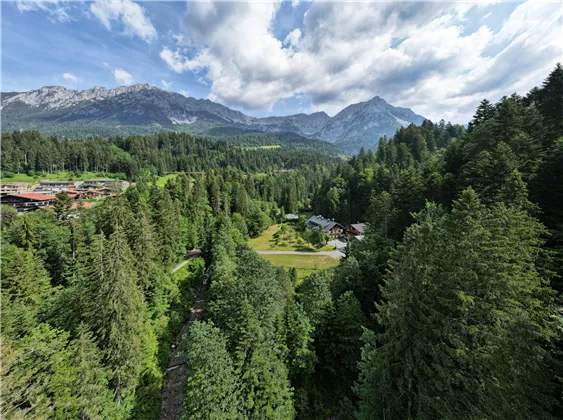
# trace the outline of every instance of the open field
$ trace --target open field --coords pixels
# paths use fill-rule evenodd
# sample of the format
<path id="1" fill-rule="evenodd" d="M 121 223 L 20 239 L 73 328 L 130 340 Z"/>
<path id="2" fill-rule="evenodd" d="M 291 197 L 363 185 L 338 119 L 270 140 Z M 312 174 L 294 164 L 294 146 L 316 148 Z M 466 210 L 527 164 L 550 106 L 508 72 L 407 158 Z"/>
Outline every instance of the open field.
<path id="1" fill-rule="evenodd" d="M 296 234 L 290 226 L 289 231 L 287 235 L 287 239 L 280 239 L 276 244 L 276 239 L 274 236 L 278 231 L 280 225 L 276 224 L 271 226 L 259 236 L 255 238 L 251 238 L 249 241 L 249 245 L 256 251 L 308 251 L 312 252 L 323 251 L 330 251 L 335 250 L 335 247 L 327 245 L 319 249 L 316 248 L 312 245 L 301 238 L 298 238 Z"/>
<path id="2" fill-rule="evenodd" d="M 156 185 L 160 187 L 164 187 L 166 184 L 168 180 L 176 178 L 179 174 L 174 174 L 176 173 L 172 174 L 168 174 L 157 178 Z"/>
<path id="3" fill-rule="evenodd" d="M 264 258 L 270 261 L 274 266 L 282 266 L 287 270 L 292 267 L 297 269 L 298 283 L 302 282 L 304 278 L 316 271 L 333 267 L 338 264 L 338 260 L 329 256 L 323 255 L 303 255 L 297 254 L 295 255 L 260 255 Z"/>
<path id="4" fill-rule="evenodd" d="M 82 172 L 77 175 L 74 172 L 62 171 L 58 173 L 37 175 L 33 177 L 26 174 L 14 174 L 10 177 L 5 177 L 3 176 L 1 181 L 6 183 L 11 182 L 24 182 L 35 183 L 42 180 L 72 181 L 79 181 L 96 178 L 110 178 L 112 174 L 106 173 L 86 172 Z"/>
<path id="5" fill-rule="evenodd" d="M 242 149 L 247 150 L 267 149 L 276 149 L 282 147 L 279 145 L 266 145 L 264 146 L 254 146 L 242 147 Z"/>

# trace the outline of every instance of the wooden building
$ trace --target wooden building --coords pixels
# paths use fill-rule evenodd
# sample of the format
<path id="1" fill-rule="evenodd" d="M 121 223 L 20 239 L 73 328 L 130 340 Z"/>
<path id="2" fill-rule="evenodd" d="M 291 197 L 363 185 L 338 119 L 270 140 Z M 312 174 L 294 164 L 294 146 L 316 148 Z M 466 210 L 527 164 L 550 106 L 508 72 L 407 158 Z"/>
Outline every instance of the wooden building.
<path id="1" fill-rule="evenodd" d="M 333 238 L 339 237 L 343 235 L 345 230 L 343 226 L 333 220 L 324 218 L 321 216 L 313 216 L 307 220 L 306 224 L 309 228 L 322 227 L 326 234 Z"/>
<path id="2" fill-rule="evenodd" d="M 34 191 L 39 193 L 50 194 L 54 194 L 76 188 L 76 183 L 73 181 L 59 181 L 46 180 L 42 181 L 39 181 Z"/>
<path id="3" fill-rule="evenodd" d="M 12 194 L 19 194 L 24 193 L 30 190 L 30 184 L 26 182 L 2 182 L 0 185 L 0 196 L 4 196 Z"/>
<path id="4" fill-rule="evenodd" d="M 29 193 L 11 194 L 1 198 L 1 205 L 7 205 L 15 207 L 19 212 L 23 212 L 38 209 L 44 206 L 50 205 L 55 198 L 55 196 L 33 192 L 27 192 Z"/>
<path id="5" fill-rule="evenodd" d="M 365 227 L 366 227 L 365 223 L 357 223 L 355 224 L 351 224 L 347 227 L 347 231 L 349 235 L 354 236 L 363 236 L 365 232 Z"/>

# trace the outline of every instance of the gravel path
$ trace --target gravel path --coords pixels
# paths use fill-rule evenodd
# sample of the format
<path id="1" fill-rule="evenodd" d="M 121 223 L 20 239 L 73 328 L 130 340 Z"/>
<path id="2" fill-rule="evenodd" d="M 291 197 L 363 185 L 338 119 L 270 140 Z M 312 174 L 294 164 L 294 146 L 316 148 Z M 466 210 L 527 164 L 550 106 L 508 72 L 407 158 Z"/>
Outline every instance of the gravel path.
<path id="1" fill-rule="evenodd" d="M 187 259 L 183 261 L 176 266 L 171 270 L 172 274 L 174 273 L 183 267 L 192 259 L 200 255 L 201 251 L 199 249 L 195 249 L 187 253 Z"/>

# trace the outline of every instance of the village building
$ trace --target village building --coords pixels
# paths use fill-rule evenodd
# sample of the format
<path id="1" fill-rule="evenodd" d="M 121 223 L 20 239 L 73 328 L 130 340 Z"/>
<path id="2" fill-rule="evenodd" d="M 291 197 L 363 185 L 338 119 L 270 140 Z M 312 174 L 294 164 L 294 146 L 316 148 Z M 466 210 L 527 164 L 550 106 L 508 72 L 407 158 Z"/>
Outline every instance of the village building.
<path id="1" fill-rule="evenodd" d="M 5 183 L 0 183 L 0 196 L 5 196 L 11 194 L 17 194 L 24 193 L 30 190 L 30 184 L 26 182 L 9 182 Z"/>
<path id="2" fill-rule="evenodd" d="M 112 188 L 117 182 L 122 188 L 124 185 L 123 181 L 115 179 L 89 179 L 91 180 L 86 180 L 81 184 L 80 188 L 84 190 L 89 189 Z"/>
<path id="3" fill-rule="evenodd" d="M 34 190 L 35 192 L 49 194 L 54 194 L 76 188 L 76 183 L 73 181 L 57 181 L 45 180 L 43 181 L 39 181 L 36 188 Z"/>
<path id="4" fill-rule="evenodd" d="M 112 188 L 108 187 L 103 187 L 96 190 L 100 195 L 105 197 L 113 195 L 112 194 Z"/>
<path id="5" fill-rule="evenodd" d="M 365 223 L 357 223 L 355 224 L 350 224 L 347 228 L 347 232 L 349 235 L 357 237 L 358 236 L 362 236 L 364 235 L 366 226 Z"/>
<path id="6" fill-rule="evenodd" d="M 16 208 L 18 212 L 22 212 L 34 210 L 38 209 L 44 206 L 50 205 L 56 196 L 33 192 L 28 192 L 26 193 L 16 194 L 12 194 L 2 197 L 1 204 L 11 206 Z"/>
<path id="7" fill-rule="evenodd" d="M 103 196 L 102 195 L 98 190 L 87 190 L 83 191 L 78 191 L 76 195 L 72 198 L 77 199 L 99 199 Z"/>
<path id="8" fill-rule="evenodd" d="M 93 207 L 96 203 L 90 202 L 73 202 L 71 206 L 71 210 L 75 210 L 80 208 L 89 209 Z"/>
<path id="9" fill-rule="evenodd" d="M 307 220 L 306 225 L 310 228 L 322 227 L 327 235 L 328 235 L 332 238 L 335 238 L 344 235 L 344 227 L 338 223 L 333 220 L 325 218 L 321 216 L 313 216 Z"/>

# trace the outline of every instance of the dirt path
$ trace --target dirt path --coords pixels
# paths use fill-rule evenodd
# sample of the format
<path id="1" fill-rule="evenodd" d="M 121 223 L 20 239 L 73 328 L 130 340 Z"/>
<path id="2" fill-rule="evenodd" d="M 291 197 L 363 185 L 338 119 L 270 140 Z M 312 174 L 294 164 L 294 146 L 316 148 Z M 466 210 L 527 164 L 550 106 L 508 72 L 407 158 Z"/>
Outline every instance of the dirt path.
<path id="1" fill-rule="evenodd" d="M 186 265 L 189 261 L 198 256 L 202 253 L 199 249 L 195 249 L 187 253 L 187 259 L 183 261 L 176 266 L 171 270 L 172 274 L 174 273 Z"/>
<path id="2" fill-rule="evenodd" d="M 194 290 L 192 310 L 189 320 L 185 323 L 180 332 L 175 339 L 174 346 L 171 351 L 169 363 L 165 376 L 162 392 L 161 411 L 160 419 L 173 420 L 179 420 L 182 411 L 184 396 L 184 388 L 187 378 L 187 368 L 185 354 L 187 347 L 187 341 L 189 328 L 200 316 L 205 304 L 207 279 L 208 277 L 206 272 L 202 283 Z M 198 256 L 201 252 L 196 252 L 188 254 L 188 259 L 177 266 L 172 270 L 175 272 L 186 264 L 190 260 Z"/>

